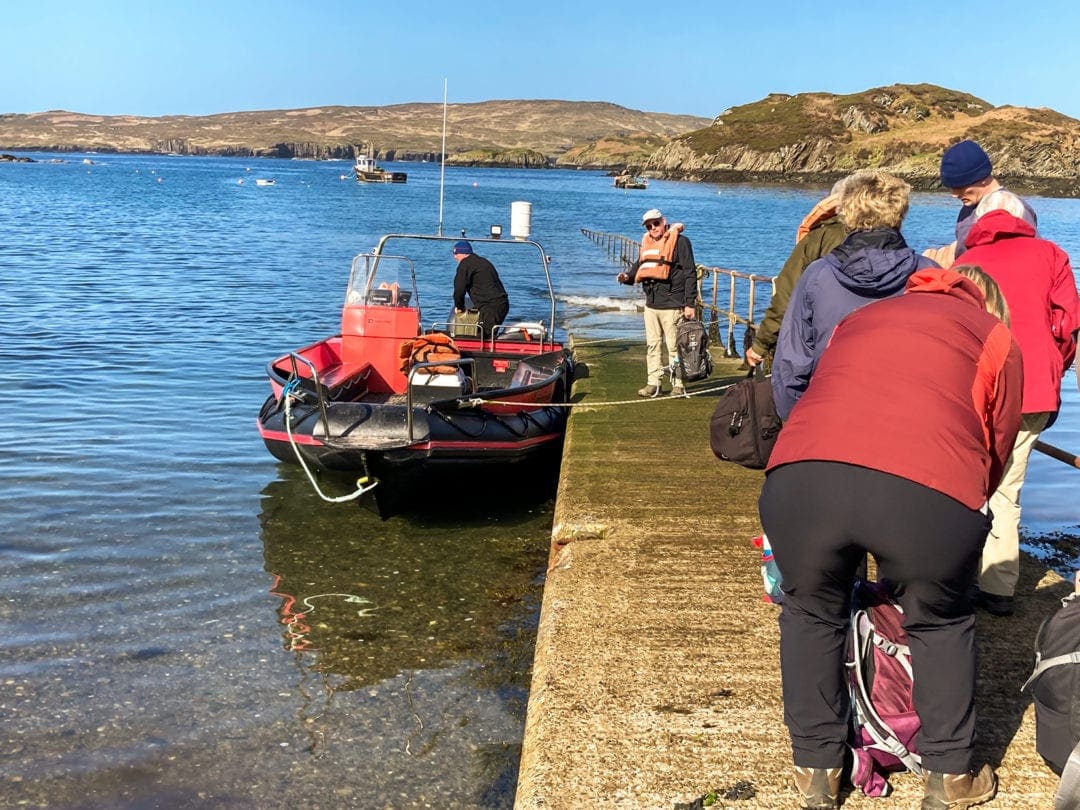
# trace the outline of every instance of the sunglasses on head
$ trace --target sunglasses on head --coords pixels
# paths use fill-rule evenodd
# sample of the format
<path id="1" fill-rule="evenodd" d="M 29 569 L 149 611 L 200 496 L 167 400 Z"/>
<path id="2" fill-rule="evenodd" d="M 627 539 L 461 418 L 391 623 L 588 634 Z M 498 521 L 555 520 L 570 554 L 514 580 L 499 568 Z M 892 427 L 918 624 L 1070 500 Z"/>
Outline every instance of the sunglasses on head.
<path id="1" fill-rule="evenodd" d="M 647 222 L 643 223 L 643 227 L 647 230 L 657 226 L 661 224 L 663 220 L 652 220 Z"/>

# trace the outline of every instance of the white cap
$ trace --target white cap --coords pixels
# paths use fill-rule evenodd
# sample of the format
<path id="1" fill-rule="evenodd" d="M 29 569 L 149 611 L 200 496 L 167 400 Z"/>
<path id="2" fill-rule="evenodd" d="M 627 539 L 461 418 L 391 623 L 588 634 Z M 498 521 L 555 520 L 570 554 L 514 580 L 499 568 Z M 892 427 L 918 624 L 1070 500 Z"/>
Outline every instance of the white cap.
<path id="1" fill-rule="evenodd" d="M 642 217 L 642 223 L 652 220 L 658 220 L 663 219 L 663 215 L 659 209 L 652 208 L 646 211 Z"/>

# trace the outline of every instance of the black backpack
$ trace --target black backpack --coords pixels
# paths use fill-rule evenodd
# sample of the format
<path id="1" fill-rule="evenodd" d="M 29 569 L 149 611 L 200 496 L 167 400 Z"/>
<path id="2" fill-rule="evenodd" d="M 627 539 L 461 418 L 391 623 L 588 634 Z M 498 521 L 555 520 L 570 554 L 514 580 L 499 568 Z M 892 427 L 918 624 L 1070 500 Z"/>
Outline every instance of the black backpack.
<path id="1" fill-rule="evenodd" d="M 720 460 L 732 462 L 751 469 L 764 469 L 767 465 L 772 449 L 782 425 L 774 404 L 770 379 L 762 375 L 759 367 L 750 370 L 750 375 L 731 386 L 720 396 L 710 420 L 710 442 L 712 451 Z"/>
<path id="2" fill-rule="evenodd" d="M 682 378 L 684 382 L 693 382 L 707 378 L 712 373 L 712 363 L 708 348 L 708 333 L 703 323 L 699 320 L 683 320 L 679 321 L 676 332 L 676 341 L 679 360 L 682 371 Z"/>
<path id="3" fill-rule="evenodd" d="M 1035 644 L 1035 669 L 1021 690 L 1031 687 L 1035 707 L 1037 751 L 1057 774 L 1061 774 L 1080 739 L 1080 594 L 1074 593 L 1062 600 L 1062 607 L 1044 621 L 1038 631 Z"/>

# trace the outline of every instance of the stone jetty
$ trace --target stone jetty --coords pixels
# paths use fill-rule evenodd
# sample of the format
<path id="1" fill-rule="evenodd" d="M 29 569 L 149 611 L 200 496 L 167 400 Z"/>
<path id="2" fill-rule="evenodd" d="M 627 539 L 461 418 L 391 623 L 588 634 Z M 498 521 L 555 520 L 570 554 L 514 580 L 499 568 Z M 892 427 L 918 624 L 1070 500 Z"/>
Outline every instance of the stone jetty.
<path id="1" fill-rule="evenodd" d="M 709 448 L 707 426 L 720 386 L 741 376 L 735 360 L 720 360 L 710 380 L 690 385 L 690 398 L 639 400 L 633 395 L 644 377 L 644 339 L 630 342 L 577 341 L 579 372 L 564 454 L 516 799 L 518 810 L 578 808 L 787 808 L 799 806 L 791 781 L 790 747 L 783 723 L 778 658 L 777 607 L 763 602 L 757 552 L 749 542 L 760 531 L 755 504 L 764 475 L 715 460 Z M 1015 617 L 978 616 L 979 670 L 979 754 L 999 768 L 1000 792 L 985 808 L 1051 808 L 1058 780 L 1035 753 L 1033 707 L 1020 687 L 1031 670 L 1033 638 L 1040 622 L 1070 587 L 1035 559 L 1024 557 Z M 922 795 L 922 781 L 908 773 L 893 776 L 894 797 L 872 800 L 854 792 L 844 808 L 918 808 Z"/>

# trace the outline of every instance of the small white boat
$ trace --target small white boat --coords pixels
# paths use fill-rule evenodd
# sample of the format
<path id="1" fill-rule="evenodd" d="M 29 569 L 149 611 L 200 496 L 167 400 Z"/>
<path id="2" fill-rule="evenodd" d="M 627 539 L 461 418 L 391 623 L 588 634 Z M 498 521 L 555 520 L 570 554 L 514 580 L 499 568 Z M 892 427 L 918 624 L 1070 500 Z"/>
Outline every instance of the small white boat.
<path id="1" fill-rule="evenodd" d="M 257 178 L 255 182 L 257 186 L 272 186 L 275 184 L 275 180 L 271 179 Z"/>

